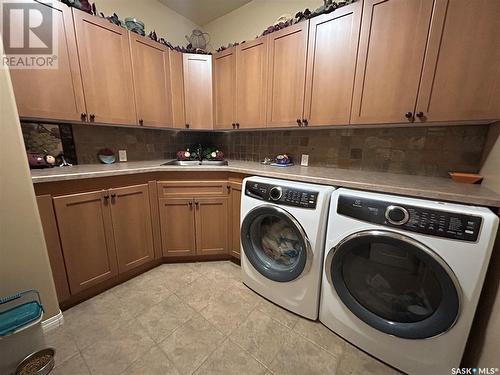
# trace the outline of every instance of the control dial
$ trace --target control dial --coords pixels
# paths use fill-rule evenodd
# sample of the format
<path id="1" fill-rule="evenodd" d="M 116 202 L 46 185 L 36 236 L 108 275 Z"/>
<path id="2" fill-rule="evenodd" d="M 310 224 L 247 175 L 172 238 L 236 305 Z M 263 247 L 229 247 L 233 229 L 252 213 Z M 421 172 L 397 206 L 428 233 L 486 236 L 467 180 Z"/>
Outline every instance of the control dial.
<path id="1" fill-rule="evenodd" d="M 271 188 L 269 193 L 270 195 L 270 199 L 276 201 L 278 201 L 282 196 L 282 188 L 276 186 Z"/>
<path id="2" fill-rule="evenodd" d="M 394 225 L 403 225 L 408 222 L 409 218 L 409 213 L 404 207 L 392 205 L 388 206 L 385 212 L 385 217 L 388 221 L 390 223 Z"/>

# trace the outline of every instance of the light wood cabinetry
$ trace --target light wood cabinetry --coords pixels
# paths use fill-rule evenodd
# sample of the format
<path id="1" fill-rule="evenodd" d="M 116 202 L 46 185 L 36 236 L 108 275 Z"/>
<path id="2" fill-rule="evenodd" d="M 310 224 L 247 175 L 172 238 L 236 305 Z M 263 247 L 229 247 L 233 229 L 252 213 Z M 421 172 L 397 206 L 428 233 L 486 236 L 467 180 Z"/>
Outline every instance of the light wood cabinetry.
<path id="1" fill-rule="evenodd" d="M 241 205 L 242 183 L 234 182 L 229 183 L 230 188 L 229 201 L 229 213 L 228 217 L 229 221 L 229 238 L 230 242 L 229 249 L 229 254 L 234 257 L 240 258 L 241 241 L 240 236 L 240 225 Z"/>
<path id="2" fill-rule="evenodd" d="M 186 128 L 193 129 L 209 129 L 213 128 L 213 112 L 212 89 L 212 59 L 211 55 L 192 54 L 183 54 L 184 91 L 186 123 Z"/>
<path id="3" fill-rule="evenodd" d="M 135 100 L 136 100 L 138 125 L 142 126 L 165 127 L 172 127 L 172 111 L 169 90 L 170 90 L 169 75 L 168 69 L 169 65 L 169 55 L 167 49 L 159 43 L 155 42 L 148 38 L 133 33 L 129 33 L 132 58 Z"/>
<path id="4" fill-rule="evenodd" d="M 353 4 L 340 8 L 333 12 L 310 19 L 306 84 L 304 103 L 304 117 L 308 122 L 308 126 L 335 125 L 344 125 L 349 123 L 351 109 L 356 59 L 360 28 L 362 7 L 363 1 L 358 1 Z"/>
<path id="5" fill-rule="evenodd" d="M 113 277 L 118 274 L 118 268 L 111 216 L 109 208 L 109 199 L 105 198 L 106 191 L 95 191 L 86 193 L 63 196 L 54 198 L 54 204 L 70 289 L 72 294 L 76 293 Z"/>
<path id="6" fill-rule="evenodd" d="M 384 123 L 400 123 L 412 121 L 420 79 L 433 5 L 433 0 L 416 0 L 410 1 L 388 0 L 365 0 L 363 14 L 354 88 L 353 102 L 351 116 L 351 123 L 357 124 Z"/>
<path id="7" fill-rule="evenodd" d="M 108 193 L 109 197 L 114 238 L 115 242 L 119 272 L 122 273 L 151 261 L 154 259 L 152 221 L 149 197 L 148 184 L 109 189 Z"/>
<path id="8" fill-rule="evenodd" d="M 214 108 L 214 128 L 221 129 L 228 129 L 236 127 L 235 107 L 236 75 L 236 49 L 233 47 L 213 55 L 213 78 Z"/>
<path id="9" fill-rule="evenodd" d="M 53 278 L 59 303 L 66 300 L 70 297 L 70 292 L 62 250 L 60 243 L 58 229 L 51 195 L 43 195 L 41 196 L 37 196 L 37 203 L 43 230 Z"/>
<path id="10" fill-rule="evenodd" d="M 196 253 L 195 230 L 194 204 L 192 198 L 160 198 L 159 202 L 160 220 L 163 256 L 167 257 L 176 256 L 194 256 Z"/>
<path id="11" fill-rule="evenodd" d="M 472 2 L 464 0 L 436 0 L 434 12 L 416 108 L 417 121 L 441 121 L 495 119 L 500 117 L 500 1 L 480 0 Z"/>
<path id="12" fill-rule="evenodd" d="M 71 11 L 66 5 L 58 2 L 47 4 L 36 2 L 40 7 L 48 7 L 52 9 L 53 21 L 57 36 L 57 67 L 53 69 L 11 69 L 10 73 L 19 114 L 20 117 L 31 118 L 44 118 L 60 120 L 80 121 L 85 110 L 82 85 Z M 17 20 L 17 16 L 12 19 Z"/>
<path id="13" fill-rule="evenodd" d="M 93 16 L 77 10 L 73 10 L 77 45 L 88 116 L 89 122 L 128 124 L 136 124 L 136 113 L 132 75 L 131 56 L 127 29 L 111 24 L 108 20 Z"/>
<path id="14" fill-rule="evenodd" d="M 217 197 L 211 198 L 195 197 L 194 201 L 195 205 L 196 241 L 197 254 L 201 255 L 227 254 L 228 242 L 228 201 L 227 197 Z"/>
<path id="15" fill-rule="evenodd" d="M 163 255 L 167 257 L 178 256 L 211 255 L 228 254 L 228 212 L 227 181 L 171 181 L 169 182 L 157 182 L 158 189 Z"/>
<path id="16" fill-rule="evenodd" d="M 302 121 L 304 97 L 307 51 L 308 31 L 309 21 L 299 23 L 268 35 L 269 54 L 269 77 L 267 115 L 267 127 L 286 127 L 295 126 Z"/>
<path id="17" fill-rule="evenodd" d="M 267 92 L 268 62 L 268 37 L 266 36 L 252 41 L 241 44 L 236 47 L 236 122 L 240 128 L 261 128 L 265 127 L 266 119 Z"/>
<path id="18" fill-rule="evenodd" d="M 174 128 L 185 128 L 186 123 L 185 110 L 183 70 L 183 53 L 171 50 L 168 53 L 169 57 L 168 58 L 168 75 L 170 79 L 170 99 L 172 111 L 172 124 Z"/>

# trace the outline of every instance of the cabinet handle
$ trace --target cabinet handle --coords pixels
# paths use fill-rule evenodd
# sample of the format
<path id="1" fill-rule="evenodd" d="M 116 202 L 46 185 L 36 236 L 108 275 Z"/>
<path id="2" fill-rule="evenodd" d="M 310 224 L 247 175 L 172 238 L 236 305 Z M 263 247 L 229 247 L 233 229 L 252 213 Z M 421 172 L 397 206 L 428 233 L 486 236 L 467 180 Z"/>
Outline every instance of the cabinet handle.
<path id="1" fill-rule="evenodd" d="M 86 121 L 87 117 L 87 114 L 82 112 L 81 115 L 81 121 Z"/>
<path id="2" fill-rule="evenodd" d="M 413 113 L 411 112 L 407 112 L 406 111 L 405 116 L 408 120 L 412 120 L 413 118 Z"/>
<path id="3" fill-rule="evenodd" d="M 234 123 L 232 123 L 232 128 L 235 129 L 236 128 L 236 124 Z"/>
<path id="4" fill-rule="evenodd" d="M 197 201 L 195 201 L 196 208 L 199 208 L 199 202 Z"/>
<path id="5" fill-rule="evenodd" d="M 192 208 L 193 203 L 191 200 L 190 202 L 189 200 L 188 205 L 190 208 L 191 210 Z"/>
<path id="6" fill-rule="evenodd" d="M 423 119 L 425 117 L 423 112 L 421 111 L 420 111 L 416 113 L 416 117 L 420 119 Z"/>
<path id="7" fill-rule="evenodd" d="M 302 119 L 303 126 L 306 127 L 308 126 L 308 120 L 306 119 Z"/>
<path id="8" fill-rule="evenodd" d="M 191 126 L 190 125 L 186 123 L 185 125 L 185 129 L 186 127 L 187 129 Z"/>
<path id="9" fill-rule="evenodd" d="M 301 119 L 297 119 L 296 121 L 299 127 L 302 127 L 302 123 Z"/>
<path id="10" fill-rule="evenodd" d="M 231 186 L 229 185 L 227 185 L 227 191 L 230 192 L 231 190 Z"/>
<path id="11" fill-rule="evenodd" d="M 95 114 L 90 114 L 90 121 L 93 122 L 95 121 Z"/>
<path id="12" fill-rule="evenodd" d="M 105 202 L 107 202 L 109 198 L 109 194 L 107 193 L 106 192 L 103 196 Z"/>
<path id="13" fill-rule="evenodd" d="M 144 123 L 143 119 L 139 119 L 139 125 L 142 126 L 144 125 Z"/>
<path id="14" fill-rule="evenodd" d="M 116 198 L 116 193 L 112 193 L 111 196 L 111 198 Z"/>
<path id="15" fill-rule="evenodd" d="M 236 128 L 239 129 L 240 128 L 240 124 L 238 123 L 236 123 Z"/>

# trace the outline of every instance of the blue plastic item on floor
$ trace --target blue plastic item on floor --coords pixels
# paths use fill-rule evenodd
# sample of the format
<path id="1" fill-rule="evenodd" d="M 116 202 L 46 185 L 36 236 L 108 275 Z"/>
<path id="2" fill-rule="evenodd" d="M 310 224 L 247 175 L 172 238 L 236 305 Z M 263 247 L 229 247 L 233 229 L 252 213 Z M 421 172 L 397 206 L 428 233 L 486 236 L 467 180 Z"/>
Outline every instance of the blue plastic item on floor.
<path id="1" fill-rule="evenodd" d="M 41 303 L 39 293 L 34 290 L 29 290 L 10 296 L 0 298 L 0 310 L 9 304 L 15 304 L 15 305 L 7 308 L 3 311 L 0 311 L 0 338 L 25 329 L 41 321 L 43 313 L 43 307 Z M 27 299 L 32 294 L 35 298 Z"/>

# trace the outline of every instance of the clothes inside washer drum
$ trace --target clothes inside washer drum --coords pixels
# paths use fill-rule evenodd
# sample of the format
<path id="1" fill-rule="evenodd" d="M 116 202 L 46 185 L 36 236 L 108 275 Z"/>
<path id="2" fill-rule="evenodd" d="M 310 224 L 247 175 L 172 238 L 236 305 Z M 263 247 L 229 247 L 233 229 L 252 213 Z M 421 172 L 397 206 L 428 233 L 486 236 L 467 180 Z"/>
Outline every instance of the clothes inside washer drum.
<path id="1" fill-rule="evenodd" d="M 260 230 L 262 235 L 261 238 L 262 249 L 267 256 L 277 262 L 288 266 L 293 264 L 301 251 L 301 242 L 298 235 L 294 229 L 290 227 L 288 223 L 277 217 L 269 217 L 262 221 Z"/>

